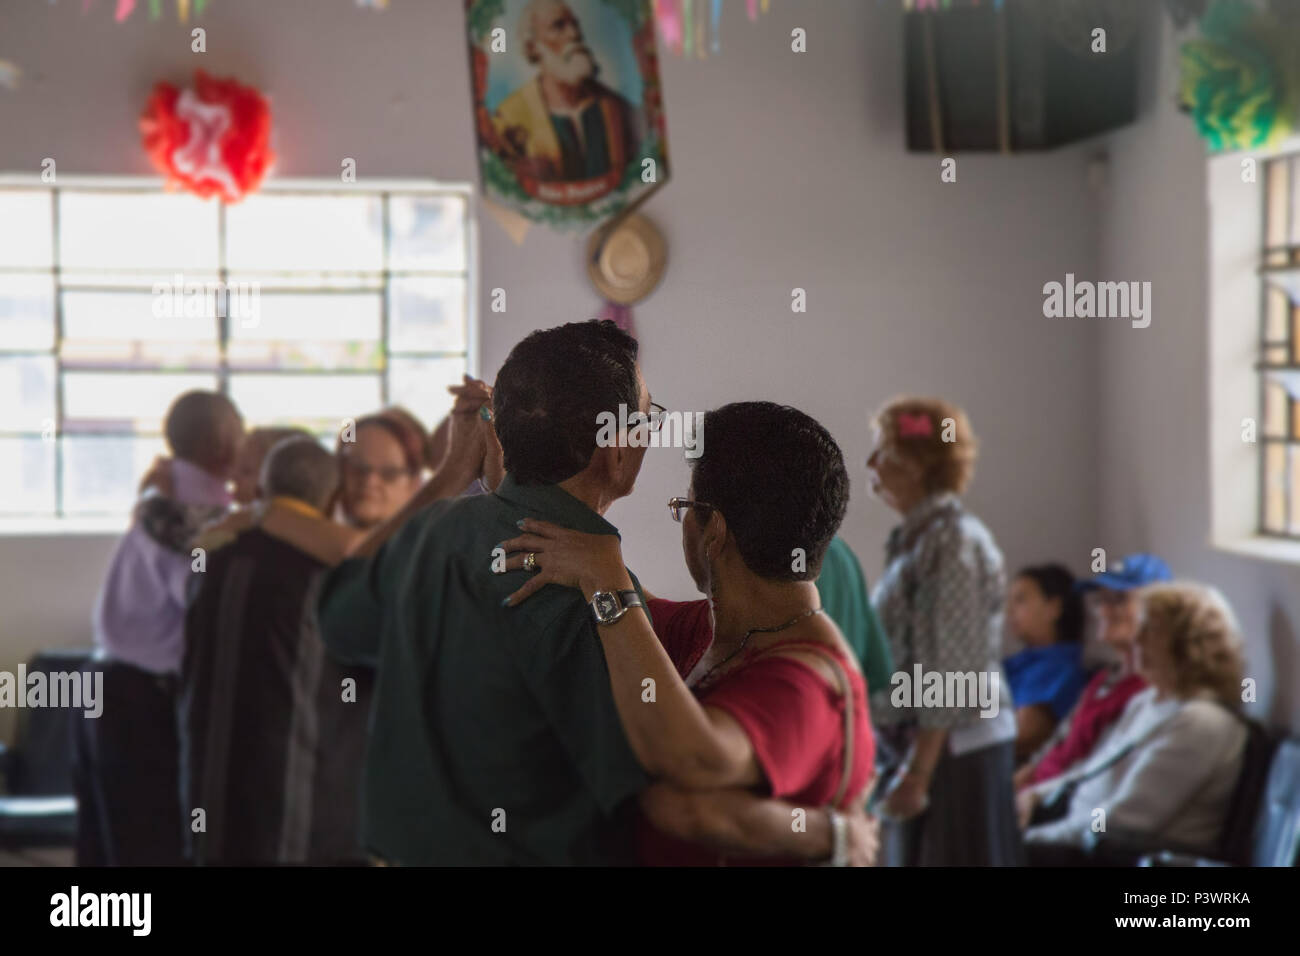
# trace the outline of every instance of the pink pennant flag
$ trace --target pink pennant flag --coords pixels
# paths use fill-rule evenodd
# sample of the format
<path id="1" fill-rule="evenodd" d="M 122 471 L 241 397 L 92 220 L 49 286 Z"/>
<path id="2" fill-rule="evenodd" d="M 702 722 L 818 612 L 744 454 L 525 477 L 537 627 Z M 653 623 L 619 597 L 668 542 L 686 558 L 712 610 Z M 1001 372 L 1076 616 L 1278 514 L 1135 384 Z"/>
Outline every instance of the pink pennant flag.
<path id="1" fill-rule="evenodd" d="M 752 21 L 756 20 L 758 15 L 758 0 L 747 0 L 747 10 L 749 19 Z"/>
<path id="2" fill-rule="evenodd" d="M 116 22 L 120 23 L 124 21 L 133 13 L 136 6 L 136 0 L 118 0 L 115 15 Z"/>
<path id="3" fill-rule="evenodd" d="M 683 28 L 679 0 L 655 0 L 656 16 L 665 47 L 672 52 L 680 52 L 683 40 Z"/>
<path id="4" fill-rule="evenodd" d="M 607 301 L 598 315 L 596 319 L 612 321 L 621 329 L 636 338 L 634 318 L 630 307 Z"/>

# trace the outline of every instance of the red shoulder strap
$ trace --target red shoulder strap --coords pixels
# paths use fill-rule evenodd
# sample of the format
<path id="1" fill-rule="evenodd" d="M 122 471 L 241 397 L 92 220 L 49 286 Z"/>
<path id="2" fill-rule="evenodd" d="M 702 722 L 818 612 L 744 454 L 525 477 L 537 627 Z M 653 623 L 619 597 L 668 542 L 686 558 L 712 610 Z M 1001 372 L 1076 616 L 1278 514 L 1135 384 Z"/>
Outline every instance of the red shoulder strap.
<path id="1" fill-rule="evenodd" d="M 835 671 L 843 704 L 844 721 L 843 734 L 844 759 L 840 782 L 830 806 L 839 807 L 845 797 L 852 773 L 854 750 L 854 710 L 852 696 L 852 684 L 841 653 L 824 643 L 811 641 L 793 641 L 776 644 L 755 655 L 751 660 L 755 660 L 774 651 L 793 648 L 812 650 L 822 655 L 832 666 Z"/>

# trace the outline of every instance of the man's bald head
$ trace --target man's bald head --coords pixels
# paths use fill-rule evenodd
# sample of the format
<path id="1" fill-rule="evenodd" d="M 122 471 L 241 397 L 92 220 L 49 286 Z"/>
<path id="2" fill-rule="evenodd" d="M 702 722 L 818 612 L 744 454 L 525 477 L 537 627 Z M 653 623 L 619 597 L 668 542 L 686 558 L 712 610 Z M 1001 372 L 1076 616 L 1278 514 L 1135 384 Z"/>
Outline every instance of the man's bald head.
<path id="1" fill-rule="evenodd" d="M 227 478 L 233 469 L 243 437 L 243 422 L 238 410 L 228 398 L 218 393 L 198 390 L 182 394 L 172 403 L 165 420 L 165 436 L 174 457 L 191 463 L 217 477 Z"/>
<path id="2" fill-rule="evenodd" d="M 334 496 L 339 480 L 339 470 L 337 458 L 310 435 L 288 437 L 272 447 L 263 464 L 259 483 L 264 495 L 269 498 L 281 496 L 297 499 L 321 511 L 325 511 Z"/>

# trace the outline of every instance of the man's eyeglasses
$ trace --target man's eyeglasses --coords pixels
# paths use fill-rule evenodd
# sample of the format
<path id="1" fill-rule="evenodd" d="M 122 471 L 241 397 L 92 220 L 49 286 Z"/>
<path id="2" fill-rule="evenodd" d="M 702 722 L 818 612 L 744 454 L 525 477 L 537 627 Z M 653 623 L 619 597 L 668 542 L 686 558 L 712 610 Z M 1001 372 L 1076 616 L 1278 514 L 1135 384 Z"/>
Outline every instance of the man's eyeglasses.
<path id="1" fill-rule="evenodd" d="M 673 520 L 679 523 L 683 520 L 683 515 L 688 508 L 702 509 L 706 514 L 718 510 L 715 506 L 706 503 L 695 501 L 682 497 L 674 497 L 669 500 L 668 505 Z"/>
<path id="2" fill-rule="evenodd" d="M 662 425 L 667 411 L 665 407 L 655 402 L 651 402 L 649 411 L 645 413 L 638 411 L 628 416 L 629 424 L 635 426 L 644 421 L 651 431 L 657 431 Z"/>
<path id="3" fill-rule="evenodd" d="M 345 460 L 344 467 L 351 475 L 362 481 L 368 479 L 371 474 L 376 473 L 385 484 L 392 484 L 411 476 L 412 472 L 405 468 L 398 466 L 390 466 L 376 467 L 358 461 Z"/>
<path id="4" fill-rule="evenodd" d="M 1085 598 L 1085 603 L 1097 610 L 1105 607 L 1114 608 L 1125 605 L 1131 598 L 1130 592 L 1122 590 L 1115 590 L 1104 588 L 1098 588 L 1089 592 Z"/>

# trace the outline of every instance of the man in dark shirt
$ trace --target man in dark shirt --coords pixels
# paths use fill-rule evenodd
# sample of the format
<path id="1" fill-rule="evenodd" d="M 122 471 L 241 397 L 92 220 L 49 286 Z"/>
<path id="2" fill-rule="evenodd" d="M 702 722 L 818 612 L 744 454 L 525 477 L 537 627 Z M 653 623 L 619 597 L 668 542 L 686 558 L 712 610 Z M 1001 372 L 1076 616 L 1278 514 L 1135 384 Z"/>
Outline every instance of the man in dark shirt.
<path id="1" fill-rule="evenodd" d="M 186 617 L 186 647 L 180 691 L 183 811 L 188 825 L 191 860 L 200 864 L 343 863 L 364 861 L 359 835 L 360 789 L 373 671 L 339 664 L 327 655 L 315 624 L 315 607 L 324 563 L 273 535 L 263 526 L 244 531 L 235 541 L 208 554 L 206 573 L 193 575 L 198 591 Z M 287 511 L 321 522 L 338 484 L 338 462 L 313 438 L 305 433 L 279 441 L 271 450 L 261 470 L 259 513 Z"/>
<path id="2" fill-rule="evenodd" d="M 372 556 L 343 562 L 326 581 L 319 611 L 326 644 L 343 660 L 378 665 L 374 720 L 366 768 L 363 835 L 368 849 L 384 860 L 405 864 L 603 864 L 629 862 L 621 813 L 648 781 L 626 739 L 609 688 L 609 677 L 592 613 L 578 590 L 548 587 L 517 608 L 505 608 L 502 602 L 528 578 L 527 572 L 490 573 L 496 546 L 517 534 L 516 521 L 532 516 L 591 533 L 618 534 L 601 513 L 631 491 L 645 452 L 644 447 L 597 447 L 598 415 L 620 407 L 648 412 L 650 399 L 636 364 L 636 341 L 611 323 L 589 322 L 536 332 L 512 349 L 492 390 L 493 418 L 507 473 L 494 494 L 433 502 L 417 500 L 362 546 Z M 450 478 L 448 487 L 463 487 L 474 475 Z M 452 458 L 463 461 L 454 428 Z"/>

